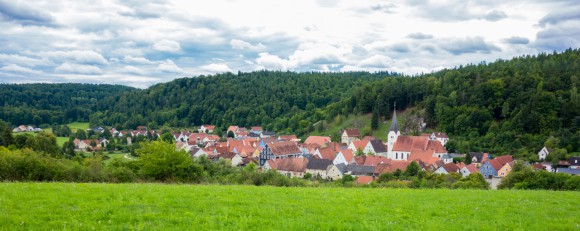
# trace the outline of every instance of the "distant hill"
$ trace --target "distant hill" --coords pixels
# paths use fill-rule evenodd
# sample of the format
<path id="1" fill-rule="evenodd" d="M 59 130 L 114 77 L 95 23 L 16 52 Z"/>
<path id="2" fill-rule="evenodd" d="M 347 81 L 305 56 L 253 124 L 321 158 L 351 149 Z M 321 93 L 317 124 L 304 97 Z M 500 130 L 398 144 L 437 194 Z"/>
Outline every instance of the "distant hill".
<path id="1" fill-rule="evenodd" d="M 154 127 L 165 125 L 172 127 L 187 127 L 198 126 L 202 124 L 213 124 L 223 129 L 230 125 L 248 126 L 261 125 L 267 130 L 279 131 L 284 130 L 300 133 L 305 133 L 311 125 L 310 120 L 317 120 L 326 119 L 323 109 L 329 104 L 338 102 L 351 95 L 351 91 L 362 85 L 376 82 L 387 77 L 397 75 L 388 73 L 371 74 L 364 72 L 338 73 L 304 73 L 269 71 L 258 71 L 256 72 L 234 74 L 230 73 L 179 79 L 166 83 L 157 84 L 145 90 L 130 92 L 122 95 L 116 103 L 108 105 L 102 105 L 106 110 L 91 117 L 91 124 L 110 125 L 121 128 L 133 128 L 138 125 L 148 125 Z"/>
<path id="2" fill-rule="evenodd" d="M 128 92 L 136 90 L 130 87 L 118 85 L 66 83 L 60 84 L 40 84 L 0 84 L 0 119 L 16 125 L 25 124 L 33 124 L 37 126 L 44 124 L 63 124 L 75 121 L 88 121 L 90 115 L 99 110 L 98 102 L 108 99 L 114 101 L 115 97 L 124 92 Z"/>

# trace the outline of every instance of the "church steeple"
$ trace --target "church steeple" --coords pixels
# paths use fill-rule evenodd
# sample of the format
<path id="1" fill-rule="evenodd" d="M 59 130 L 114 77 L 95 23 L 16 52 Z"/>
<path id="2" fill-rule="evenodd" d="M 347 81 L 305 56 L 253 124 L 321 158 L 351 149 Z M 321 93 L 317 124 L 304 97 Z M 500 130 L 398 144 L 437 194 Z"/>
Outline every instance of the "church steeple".
<path id="1" fill-rule="evenodd" d="M 396 101 L 394 105 L 394 110 L 393 114 L 392 121 L 389 131 L 397 132 L 399 131 L 397 119 L 396 114 Z"/>

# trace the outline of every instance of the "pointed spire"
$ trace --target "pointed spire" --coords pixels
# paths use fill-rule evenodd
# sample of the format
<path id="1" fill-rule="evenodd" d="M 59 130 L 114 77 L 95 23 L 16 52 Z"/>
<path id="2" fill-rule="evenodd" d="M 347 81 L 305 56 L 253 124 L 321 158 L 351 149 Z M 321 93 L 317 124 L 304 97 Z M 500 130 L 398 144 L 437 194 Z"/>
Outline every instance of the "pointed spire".
<path id="1" fill-rule="evenodd" d="M 396 114 L 396 101 L 394 104 L 394 109 L 392 121 L 389 131 L 399 132 L 397 131 L 399 131 L 398 126 L 398 124 Z"/>

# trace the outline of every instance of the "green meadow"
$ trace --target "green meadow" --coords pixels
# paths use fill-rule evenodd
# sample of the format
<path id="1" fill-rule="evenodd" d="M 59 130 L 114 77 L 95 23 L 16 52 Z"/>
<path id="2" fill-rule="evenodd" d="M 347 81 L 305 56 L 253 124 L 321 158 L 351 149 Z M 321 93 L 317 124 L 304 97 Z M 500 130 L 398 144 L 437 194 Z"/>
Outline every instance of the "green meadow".
<path id="1" fill-rule="evenodd" d="M 11 183 L 0 183 L 0 229 L 5 230 L 191 230 L 489 230 L 580 230 L 580 196 L 579 192 L 536 191 L 433 190 L 407 189 L 337 188 L 297 188 L 238 186 L 155 184 Z"/>

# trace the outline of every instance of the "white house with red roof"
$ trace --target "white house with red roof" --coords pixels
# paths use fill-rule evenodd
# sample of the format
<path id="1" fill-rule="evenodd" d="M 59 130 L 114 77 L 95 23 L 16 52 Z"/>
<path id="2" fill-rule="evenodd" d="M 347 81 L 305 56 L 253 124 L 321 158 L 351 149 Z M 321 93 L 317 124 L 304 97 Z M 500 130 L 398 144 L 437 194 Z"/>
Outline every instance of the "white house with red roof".
<path id="1" fill-rule="evenodd" d="M 213 125 L 209 125 L 205 124 L 207 125 L 201 125 L 199 130 L 198 128 L 198 132 L 201 133 L 206 133 L 207 130 L 207 133 L 213 133 L 213 132 L 215 128 L 215 126 Z"/>
<path id="2" fill-rule="evenodd" d="M 359 130 L 355 128 L 356 129 L 348 129 L 344 130 L 341 136 L 341 142 L 347 145 L 349 145 L 352 141 L 359 140 L 360 140 L 360 132 Z"/>

